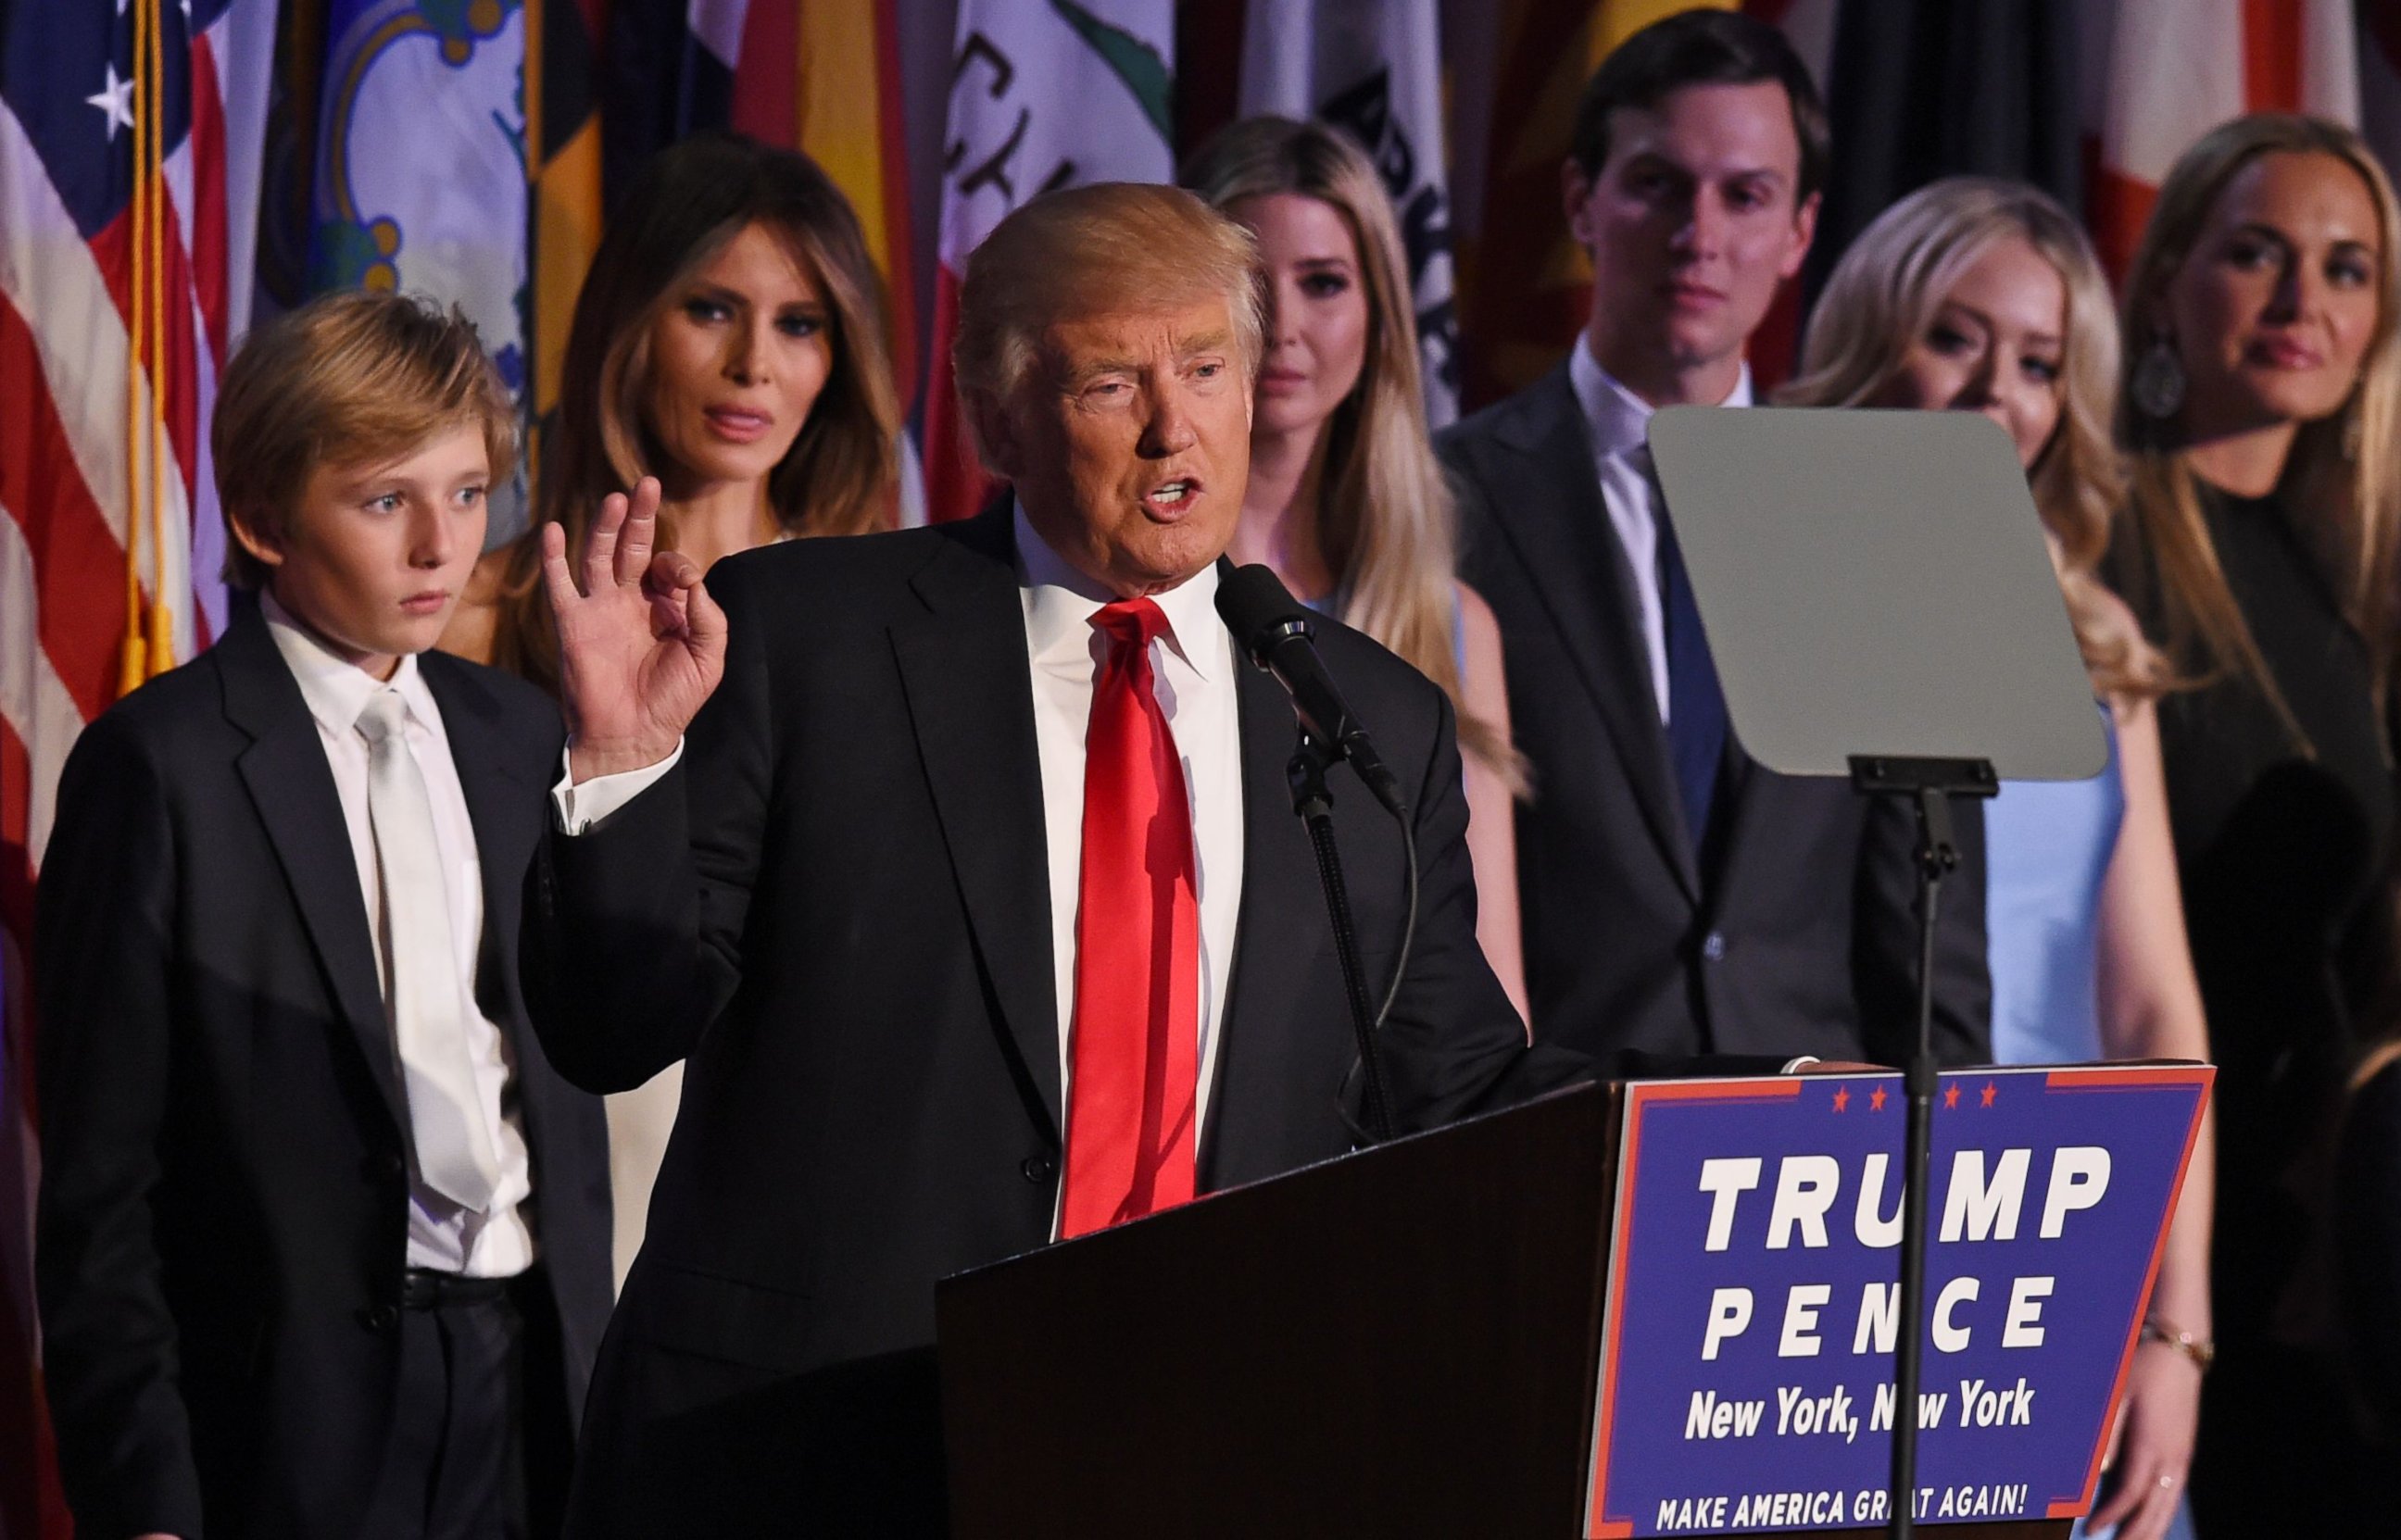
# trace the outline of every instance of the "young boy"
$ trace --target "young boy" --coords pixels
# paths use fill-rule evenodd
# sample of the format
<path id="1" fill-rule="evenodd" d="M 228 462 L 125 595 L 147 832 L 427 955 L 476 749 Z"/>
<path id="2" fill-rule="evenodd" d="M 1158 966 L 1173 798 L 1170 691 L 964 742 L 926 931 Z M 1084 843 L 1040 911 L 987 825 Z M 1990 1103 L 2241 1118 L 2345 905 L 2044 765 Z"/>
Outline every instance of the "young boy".
<path id="1" fill-rule="evenodd" d="M 514 465 L 514 410 L 464 319 L 396 295 L 352 293 L 325 298 L 255 334 L 228 369 L 212 431 L 233 582 L 257 594 L 211 651 L 126 698 L 86 729 L 65 768 L 36 904 L 42 1156 L 36 1270 L 48 1393 L 65 1489 L 83 1536 L 480 1536 L 555 1532 L 583 1393 L 610 1305 L 608 1170 L 600 1106 L 559 1079 L 525 1024 L 515 961 L 521 893 L 563 743 L 557 708 L 522 681 L 431 651 L 483 545 L 486 489 Z"/>

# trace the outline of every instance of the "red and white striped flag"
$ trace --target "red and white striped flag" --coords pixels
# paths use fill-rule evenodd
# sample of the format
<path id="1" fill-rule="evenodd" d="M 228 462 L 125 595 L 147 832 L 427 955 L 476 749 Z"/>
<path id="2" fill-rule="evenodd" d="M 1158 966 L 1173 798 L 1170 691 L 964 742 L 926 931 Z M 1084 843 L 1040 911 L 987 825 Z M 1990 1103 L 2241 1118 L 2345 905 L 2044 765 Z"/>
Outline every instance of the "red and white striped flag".
<path id="1" fill-rule="evenodd" d="M 2183 151 L 2203 133 L 2230 118 L 2257 111 L 2300 111 L 2359 125 L 2359 75 L 2353 0 L 2118 0 L 2110 24 L 2099 130 L 2098 173 L 2089 194 L 2089 224 L 2103 258 L 2114 274 L 2124 273 L 2166 173 Z"/>
<path id="2" fill-rule="evenodd" d="M 80 728 L 132 685 L 187 660 L 223 626 L 222 543 L 205 432 L 220 369 L 248 320 L 264 129 L 275 39 L 275 0 L 117 0 L 117 4 L 0 0 L 0 1540 L 66 1534 L 42 1420 L 29 1261 L 34 1147 L 25 965 L 33 886 L 48 832 L 57 774 Z"/>
<path id="3" fill-rule="evenodd" d="M 967 255 L 1008 213 L 1038 193 L 1062 186 L 1115 181 L 1169 182 L 1173 174 L 1171 99 L 1174 29 L 1174 0 L 1053 0 L 1046 6 L 1013 0 L 959 0 L 945 145 L 932 350 L 924 418 L 924 462 L 928 512 L 937 521 L 975 513 L 993 490 L 976 459 L 958 410 L 949 352 L 956 323 L 958 289 Z"/>

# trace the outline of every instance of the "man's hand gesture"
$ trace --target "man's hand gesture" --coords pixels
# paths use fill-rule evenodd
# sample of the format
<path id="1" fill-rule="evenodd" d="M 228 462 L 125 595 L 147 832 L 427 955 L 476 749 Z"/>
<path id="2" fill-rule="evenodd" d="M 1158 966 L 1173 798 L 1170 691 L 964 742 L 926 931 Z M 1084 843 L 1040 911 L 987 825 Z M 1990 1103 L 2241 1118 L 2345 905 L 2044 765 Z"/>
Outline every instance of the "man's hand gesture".
<path id="1" fill-rule="evenodd" d="M 564 527 L 553 522 L 542 530 L 544 582 L 560 637 L 560 692 L 569 725 L 571 779 L 579 784 L 597 776 L 647 768 L 666 758 L 723 674 L 727 631 L 724 614 L 707 592 L 697 565 L 675 552 L 653 552 L 661 486 L 654 478 L 643 478 L 630 498 L 617 494 L 607 497 L 581 552 L 582 587 L 569 566 Z"/>

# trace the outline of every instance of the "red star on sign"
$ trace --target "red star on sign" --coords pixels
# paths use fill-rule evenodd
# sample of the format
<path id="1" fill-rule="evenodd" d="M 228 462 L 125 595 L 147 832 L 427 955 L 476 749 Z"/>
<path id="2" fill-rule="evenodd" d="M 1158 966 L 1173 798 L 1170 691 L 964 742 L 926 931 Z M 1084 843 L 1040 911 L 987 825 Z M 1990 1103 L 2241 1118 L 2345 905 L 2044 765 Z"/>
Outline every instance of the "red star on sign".
<path id="1" fill-rule="evenodd" d="M 1960 1087 L 1955 1083 L 1951 1085 L 1945 1090 L 1943 1098 L 1945 1108 L 1955 1110 L 1958 1104 Z"/>
<path id="2" fill-rule="evenodd" d="M 1848 1089 L 1845 1087 L 1837 1090 L 1832 1099 L 1833 1110 L 1839 1113 L 1845 1111 L 1850 1098 Z"/>
<path id="3" fill-rule="evenodd" d="M 1887 1091 L 1880 1084 L 1873 1091 L 1870 1100 L 1871 1111 L 1882 1111 L 1887 1099 Z"/>
<path id="4" fill-rule="evenodd" d="M 1996 1085 L 1992 1083 L 1988 1082 L 1982 1093 L 1981 1099 L 1982 1106 L 1988 1109 L 1994 1106 L 1996 1091 Z"/>

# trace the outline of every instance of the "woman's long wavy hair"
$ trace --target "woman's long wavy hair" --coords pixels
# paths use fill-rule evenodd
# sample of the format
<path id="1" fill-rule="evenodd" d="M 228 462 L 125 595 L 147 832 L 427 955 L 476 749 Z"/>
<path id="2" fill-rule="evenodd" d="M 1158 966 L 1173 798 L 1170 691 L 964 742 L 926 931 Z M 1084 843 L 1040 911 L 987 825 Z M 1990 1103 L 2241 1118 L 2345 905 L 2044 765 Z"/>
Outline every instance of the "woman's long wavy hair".
<path id="1" fill-rule="evenodd" d="M 1830 276 L 1810 319 L 1801 376 L 1777 395 L 1783 404 L 1852 407 L 1880 399 L 1957 283 L 1998 243 L 2022 238 L 2059 274 L 2065 294 L 2059 423 L 2027 472 L 2084 661 L 2098 691 L 2120 700 L 2156 694 L 2163 678 L 2159 658 L 2097 575 L 2125 489 L 2121 463 L 2111 441 L 2109 413 L 2119 369 L 2119 339 L 2108 284 L 2091 245 L 2077 223 L 2049 196 L 2022 183 L 1958 176 L 1924 186 L 1890 207 L 1856 238 Z"/>
<path id="2" fill-rule="evenodd" d="M 2352 129 L 2331 121 L 2294 115 L 2258 114 L 2229 121 L 2195 142 L 2169 171 L 2129 269 L 2123 313 L 2131 363 L 2165 337 L 2157 316 L 2170 284 L 2194 251 L 2215 206 L 2237 174 L 2264 154 L 2333 156 L 2358 174 L 2376 206 L 2379 233 L 2378 316 L 2358 378 L 2340 410 L 2299 426 L 2278 488 L 2280 501 L 2368 649 L 2380 698 L 2390 671 L 2394 622 L 2395 548 L 2401 526 L 2401 234 L 2393 185 L 2374 155 Z M 2231 675 L 2258 688 L 2302 752 L 2311 748 L 2276 685 L 2230 590 L 2204 519 L 2180 415 L 2153 418 L 2134 405 L 2130 367 L 2117 390 L 2116 429 L 2130 458 L 2132 520 L 2121 568 L 2153 619 L 2169 660 L 2196 685 Z"/>
<path id="3" fill-rule="evenodd" d="M 540 525 L 560 522 L 574 552 L 604 498 L 665 468 L 665 457 L 646 421 L 650 337 L 654 321 L 677 298 L 692 274 L 746 228 L 757 225 L 773 232 L 818 283 L 830 311 L 831 371 L 798 437 L 769 476 L 768 496 L 783 530 L 794 536 L 854 534 L 889 525 L 894 514 L 900 409 L 888 350 L 884 288 L 849 201 L 809 157 L 732 134 L 707 133 L 679 142 L 643 163 L 610 220 L 576 302 L 565 352 L 559 405 L 542 433 L 533 527 L 513 548 L 500 592 L 493 661 L 556 689 L 556 638 L 541 583 Z M 672 519 L 662 511 L 659 546 L 676 543 Z"/>
<path id="4" fill-rule="evenodd" d="M 1411 284 L 1397 220 L 1374 164 L 1353 141 L 1329 126 L 1259 116 L 1231 124 L 1213 137 L 1183 169 L 1182 182 L 1220 211 L 1253 198 L 1292 193 L 1325 202 L 1342 215 L 1353 238 L 1370 311 L 1365 360 L 1357 384 L 1333 415 L 1319 441 L 1318 539 L 1337 580 L 1342 621 L 1372 636 L 1441 687 L 1455 703 L 1461 748 L 1522 795 L 1526 783 L 1521 760 L 1500 729 L 1463 709 L 1458 649 L 1457 511 L 1426 429 Z"/>

